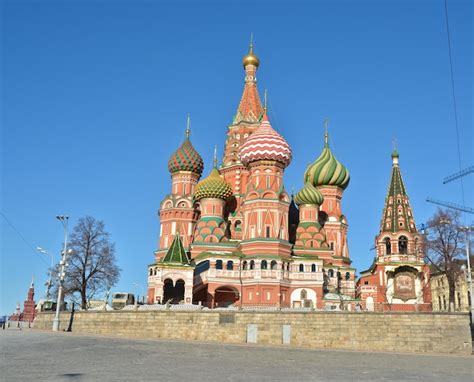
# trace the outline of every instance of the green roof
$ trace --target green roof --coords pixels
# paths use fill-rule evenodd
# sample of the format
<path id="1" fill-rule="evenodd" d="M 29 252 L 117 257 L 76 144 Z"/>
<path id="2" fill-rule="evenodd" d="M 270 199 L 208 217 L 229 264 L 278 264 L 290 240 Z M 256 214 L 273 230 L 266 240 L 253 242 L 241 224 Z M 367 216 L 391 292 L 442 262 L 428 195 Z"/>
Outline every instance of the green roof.
<path id="1" fill-rule="evenodd" d="M 397 160 L 393 161 L 391 178 L 385 202 L 380 232 L 390 232 L 395 233 L 401 231 L 407 231 L 413 233 L 417 233 L 415 222 L 404 183 L 402 177 L 398 163 L 398 151 L 395 156 L 392 153 L 392 158 L 397 158 Z M 390 222 L 390 227 L 387 227 L 387 222 Z"/>
<path id="2" fill-rule="evenodd" d="M 180 236 L 177 233 L 172 243 L 165 256 L 161 261 L 161 263 L 176 264 L 189 264 L 189 260 L 185 250 Z"/>

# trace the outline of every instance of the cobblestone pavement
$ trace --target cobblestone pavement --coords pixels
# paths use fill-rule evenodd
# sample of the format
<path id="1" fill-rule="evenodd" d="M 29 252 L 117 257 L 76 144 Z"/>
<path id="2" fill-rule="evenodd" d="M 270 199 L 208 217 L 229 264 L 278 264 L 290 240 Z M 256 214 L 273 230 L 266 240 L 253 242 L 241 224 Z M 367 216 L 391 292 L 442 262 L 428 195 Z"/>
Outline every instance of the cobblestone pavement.
<path id="1" fill-rule="evenodd" d="M 142 340 L 87 336 L 68 333 L 58 333 L 11 329 L 0 331 L 0 381 L 7 381 L 226 381 L 435 381 L 474 381 L 474 357 L 466 356 L 397 354 L 304 349 L 190 342 L 178 342 L 154 340 Z"/>

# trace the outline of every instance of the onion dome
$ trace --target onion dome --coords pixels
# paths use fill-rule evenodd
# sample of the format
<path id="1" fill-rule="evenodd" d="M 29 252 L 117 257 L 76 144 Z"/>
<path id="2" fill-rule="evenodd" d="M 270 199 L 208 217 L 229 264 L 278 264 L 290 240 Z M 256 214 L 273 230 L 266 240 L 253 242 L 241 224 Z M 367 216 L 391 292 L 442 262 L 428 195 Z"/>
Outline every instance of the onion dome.
<path id="1" fill-rule="evenodd" d="M 279 162 L 286 167 L 290 164 L 292 157 L 292 149 L 284 138 L 272 128 L 265 112 L 261 123 L 257 130 L 244 142 L 240 149 L 239 155 L 242 162 L 246 165 L 252 162 L 263 160 L 270 160 Z"/>
<path id="2" fill-rule="evenodd" d="M 322 152 L 318 158 L 311 164 L 307 168 L 304 175 L 304 182 L 310 182 L 314 187 L 323 186 L 336 186 L 344 189 L 348 186 L 350 179 L 349 171 L 335 157 L 329 147 L 328 140 L 328 135 L 326 131 L 325 138 L 325 144 Z"/>
<path id="3" fill-rule="evenodd" d="M 251 35 L 251 40 L 248 54 L 243 57 L 243 64 L 244 68 L 248 65 L 252 65 L 256 67 L 260 66 L 259 65 L 259 61 L 258 57 L 254 54 L 253 50 L 253 46 L 252 37 Z"/>
<path id="4" fill-rule="evenodd" d="M 302 205 L 307 204 L 320 206 L 323 202 L 324 198 L 321 192 L 308 181 L 304 186 L 295 196 L 294 200 L 297 205 Z"/>
<path id="5" fill-rule="evenodd" d="M 180 147 L 173 153 L 168 162 L 168 168 L 171 174 L 181 171 L 188 171 L 201 175 L 204 167 L 203 159 L 199 154 L 194 148 L 189 138 L 190 136 L 190 126 L 189 115 L 188 118 L 188 122 L 186 130 L 186 136 L 184 141 Z"/>
<path id="6" fill-rule="evenodd" d="M 204 198 L 217 198 L 221 199 L 226 200 L 233 194 L 232 189 L 230 185 L 221 177 L 217 168 L 217 164 L 216 151 L 214 157 L 214 163 L 213 168 L 210 173 L 208 177 L 200 181 L 197 185 L 195 191 L 195 199 L 200 200 Z"/>

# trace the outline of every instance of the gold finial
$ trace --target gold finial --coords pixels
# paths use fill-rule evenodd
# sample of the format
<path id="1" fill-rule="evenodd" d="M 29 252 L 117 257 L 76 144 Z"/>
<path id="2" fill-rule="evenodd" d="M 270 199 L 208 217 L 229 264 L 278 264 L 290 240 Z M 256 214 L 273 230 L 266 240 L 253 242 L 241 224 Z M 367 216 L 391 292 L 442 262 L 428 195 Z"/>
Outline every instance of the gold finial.
<path id="1" fill-rule="evenodd" d="M 187 124 L 185 132 L 186 139 L 189 139 L 190 135 L 190 113 L 188 113 L 187 118 Z"/>
<path id="2" fill-rule="evenodd" d="M 324 123 L 325 132 L 324 137 L 324 141 L 326 146 L 328 146 L 328 127 L 329 119 L 327 118 L 325 118 L 323 123 Z"/>
<path id="3" fill-rule="evenodd" d="M 216 144 L 214 148 L 213 163 L 213 167 L 216 168 L 217 168 L 217 146 Z"/>

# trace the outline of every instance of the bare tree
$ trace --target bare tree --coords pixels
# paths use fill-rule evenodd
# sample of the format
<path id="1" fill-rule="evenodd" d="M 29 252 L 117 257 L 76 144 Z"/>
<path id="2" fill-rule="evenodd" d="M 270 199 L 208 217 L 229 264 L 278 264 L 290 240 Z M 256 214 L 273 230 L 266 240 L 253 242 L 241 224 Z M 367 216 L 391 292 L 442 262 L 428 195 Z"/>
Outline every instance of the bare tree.
<path id="1" fill-rule="evenodd" d="M 445 274 L 447 279 L 449 292 L 449 310 L 454 312 L 455 296 L 455 287 L 456 281 L 462 271 L 461 266 L 463 255 L 463 238 L 462 233 L 457 229 L 460 225 L 460 213 L 449 209 L 444 210 L 438 209 L 434 216 L 429 220 L 427 224 L 430 228 L 427 238 L 427 248 L 430 261 L 435 265 L 437 269 Z"/>
<path id="2" fill-rule="evenodd" d="M 118 281 L 121 269 L 116 265 L 115 248 L 114 244 L 110 240 L 110 234 L 106 231 L 103 221 L 97 220 L 93 217 L 87 216 L 79 219 L 71 234 L 68 246 L 71 252 L 68 256 L 66 274 L 64 284 L 65 295 L 74 301 L 80 302 L 82 309 L 87 309 L 87 304 L 89 300 L 115 285 Z"/>

